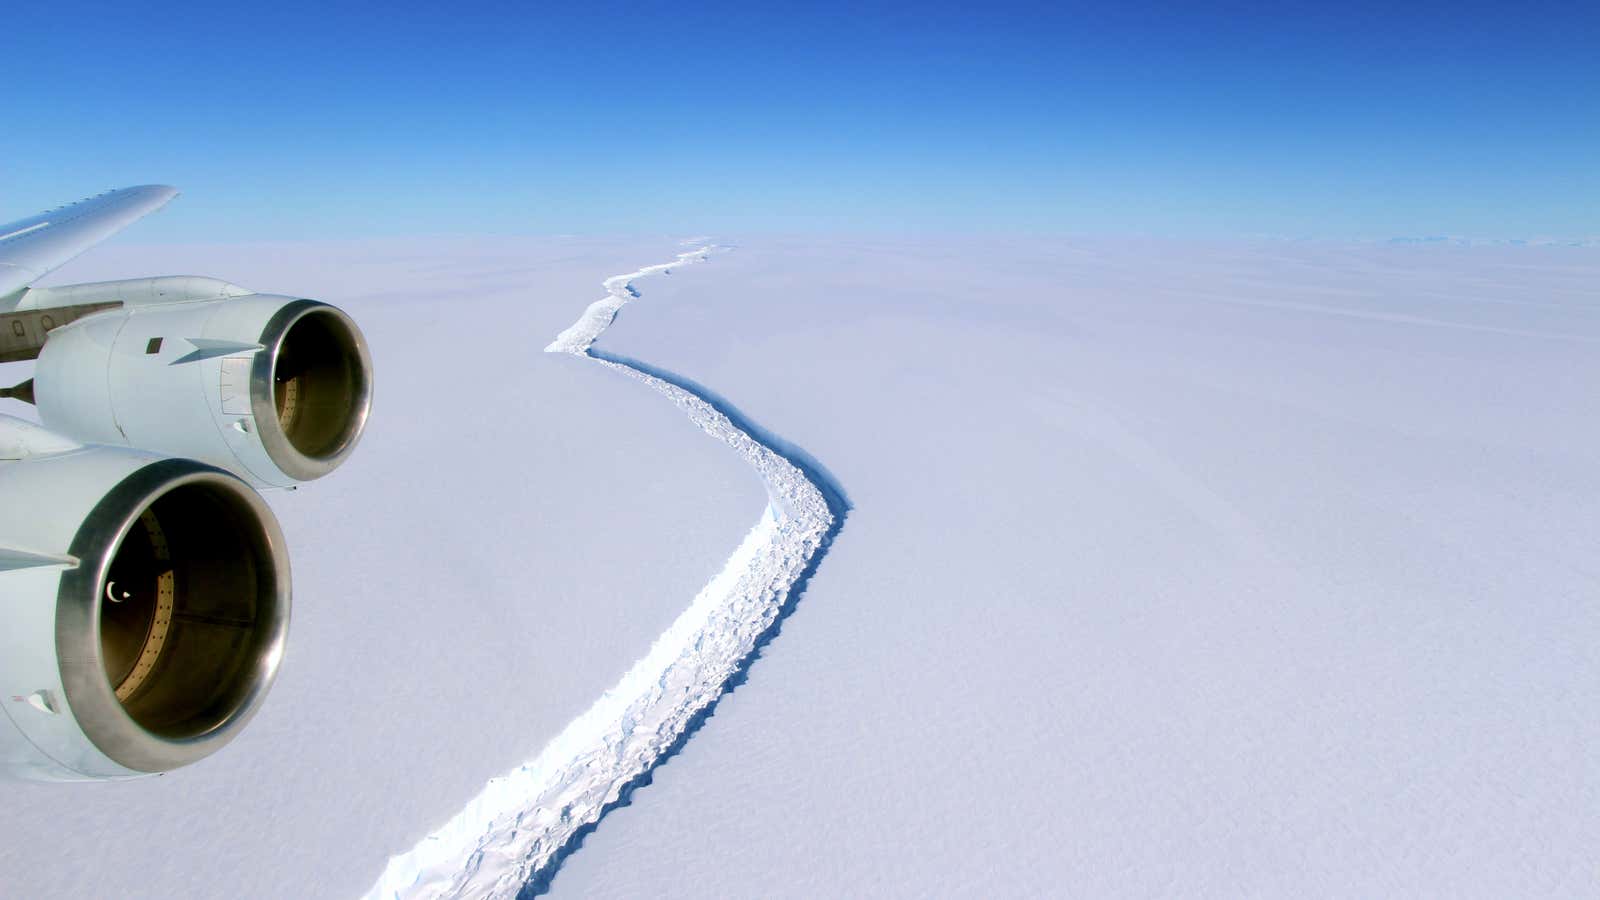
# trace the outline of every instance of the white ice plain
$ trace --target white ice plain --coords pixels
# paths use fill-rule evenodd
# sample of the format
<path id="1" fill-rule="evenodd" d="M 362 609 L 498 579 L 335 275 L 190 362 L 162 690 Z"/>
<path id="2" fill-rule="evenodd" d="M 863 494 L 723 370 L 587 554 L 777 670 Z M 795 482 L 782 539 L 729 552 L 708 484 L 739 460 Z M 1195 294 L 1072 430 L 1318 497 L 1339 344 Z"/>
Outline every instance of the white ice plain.
<path id="1" fill-rule="evenodd" d="M 557 896 L 1576 894 L 1589 889 L 1600 832 L 1598 529 L 1600 514 L 1593 393 L 1600 380 L 1600 251 L 1578 248 L 1102 241 L 760 239 L 646 281 L 594 351 L 702 386 L 759 431 L 805 449 L 850 494 L 851 516 L 771 641 L 700 729 L 563 861 L 546 886 Z M 723 566 L 769 501 L 759 478 L 647 383 L 591 362 L 540 352 L 617 274 L 674 258 L 674 241 L 552 241 L 106 250 L 61 273 L 67 280 L 189 270 L 344 304 L 367 329 L 380 365 L 379 413 L 360 454 L 327 481 L 274 499 L 296 555 L 296 618 L 283 679 L 252 730 L 214 759 L 156 780 L 101 786 L 9 786 L 2 882 L 12 896 L 352 896 L 370 887 L 389 860 L 458 815 L 488 782 L 530 761 L 634 666 Z"/>

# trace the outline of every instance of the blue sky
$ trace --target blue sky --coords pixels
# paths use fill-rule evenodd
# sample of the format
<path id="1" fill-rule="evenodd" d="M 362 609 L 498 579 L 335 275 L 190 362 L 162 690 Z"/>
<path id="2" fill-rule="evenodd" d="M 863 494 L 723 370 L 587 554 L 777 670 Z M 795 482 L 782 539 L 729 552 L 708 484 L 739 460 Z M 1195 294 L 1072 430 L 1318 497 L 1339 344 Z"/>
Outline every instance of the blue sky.
<path id="1" fill-rule="evenodd" d="M 0 141 L 1 220 L 114 186 L 163 181 L 185 190 L 178 206 L 139 228 L 148 240 L 281 239 L 448 233 L 859 231 L 998 231 L 1367 237 L 1432 234 L 1507 237 L 1600 235 L 1600 12 L 1592 3 L 1548 4 L 1049 4 L 700 4 L 560 7 L 526 3 L 433 4 L 415 10 L 352 4 L 165 4 L 161 7 L 31 3 L 7 14 L 8 127 Z"/>

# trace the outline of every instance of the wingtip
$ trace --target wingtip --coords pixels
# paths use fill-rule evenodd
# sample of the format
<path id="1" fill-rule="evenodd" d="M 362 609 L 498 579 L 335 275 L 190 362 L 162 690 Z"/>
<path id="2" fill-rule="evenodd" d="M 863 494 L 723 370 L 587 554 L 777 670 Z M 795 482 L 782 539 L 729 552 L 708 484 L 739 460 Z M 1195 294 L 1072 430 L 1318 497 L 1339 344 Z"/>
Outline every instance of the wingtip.
<path id="1" fill-rule="evenodd" d="M 87 204 L 109 202 L 139 204 L 147 213 L 160 209 L 181 193 L 175 186 L 160 184 L 145 184 L 107 190 L 99 194 L 68 204 L 59 208 L 75 207 Z"/>
<path id="2" fill-rule="evenodd" d="M 179 189 L 171 185 L 159 184 L 145 184 L 122 189 L 126 192 L 144 194 L 154 199 L 159 199 L 164 202 L 169 201 L 180 194 Z"/>

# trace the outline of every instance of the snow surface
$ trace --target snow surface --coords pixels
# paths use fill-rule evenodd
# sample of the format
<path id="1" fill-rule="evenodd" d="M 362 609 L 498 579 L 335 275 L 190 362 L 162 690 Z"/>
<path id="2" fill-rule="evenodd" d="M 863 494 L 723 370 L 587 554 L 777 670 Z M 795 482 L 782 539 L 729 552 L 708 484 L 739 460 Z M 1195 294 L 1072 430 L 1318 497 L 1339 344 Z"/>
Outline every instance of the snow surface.
<path id="1" fill-rule="evenodd" d="M 1600 379 L 1600 253 L 1586 249 L 997 240 L 741 240 L 738 251 L 650 286 L 596 345 L 722 389 L 754 417 L 822 459 L 851 495 L 851 517 L 777 637 L 696 736 L 584 842 L 550 883 L 553 896 L 1434 895 L 1591 894 L 1600 835 L 1600 562 L 1600 434 L 1594 398 Z"/>
<path id="2" fill-rule="evenodd" d="M 551 240 L 169 249 L 135 262 L 120 246 L 83 258 L 60 281 L 188 270 L 341 303 L 364 324 L 379 362 L 379 408 L 360 453 L 327 481 L 274 499 L 296 555 L 296 617 L 283 678 L 249 732 L 212 760 L 158 779 L 117 785 L 9 786 L 1 879 L 7 896 L 353 896 L 500 778 L 535 757 L 653 651 L 727 562 L 764 538 L 766 493 L 744 456 L 705 438 L 691 399 L 849 493 L 850 519 L 731 691 L 603 817 L 528 890 L 583 897 L 1059 895 L 1566 895 L 1590 893 L 1600 832 L 1600 563 L 1600 427 L 1593 412 L 1600 365 L 1600 249 L 1559 247 L 856 237 L 755 240 L 647 280 L 591 352 L 640 375 L 538 349 L 568 326 L 606 278 L 683 253 L 674 241 Z M 549 824 L 530 791 L 529 822 Z"/>

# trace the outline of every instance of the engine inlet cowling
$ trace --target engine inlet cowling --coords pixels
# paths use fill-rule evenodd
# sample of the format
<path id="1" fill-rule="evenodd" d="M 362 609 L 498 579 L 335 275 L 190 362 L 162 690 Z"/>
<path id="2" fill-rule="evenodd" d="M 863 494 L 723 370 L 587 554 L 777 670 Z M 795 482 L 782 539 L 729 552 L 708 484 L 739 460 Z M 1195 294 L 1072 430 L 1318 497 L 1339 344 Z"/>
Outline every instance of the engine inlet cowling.
<path id="1" fill-rule="evenodd" d="M 82 731 L 106 757 L 131 770 L 156 773 L 203 759 L 231 740 L 256 711 L 275 677 L 286 637 L 290 606 L 289 574 L 281 533 L 269 509 L 249 487 L 227 473 L 188 460 L 165 460 L 139 469 L 112 489 L 89 514 L 73 540 L 70 552 L 82 562 L 61 576 L 56 608 L 56 639 L 64 693 Z"/>
<path id="2" fill-rule="evenodd" d="M 351 318 L 336 307 L 303 299 L 286 305 L 271 318 L 260 338 L 264 349 L 256 354 L 251 373 L 251 406 L 266 452 L 284 473 L 302 481 L 318 478 L 338 467 L 354 448 L 365 427 L 371 402 L 370 357 L 363 336 Z"/>

